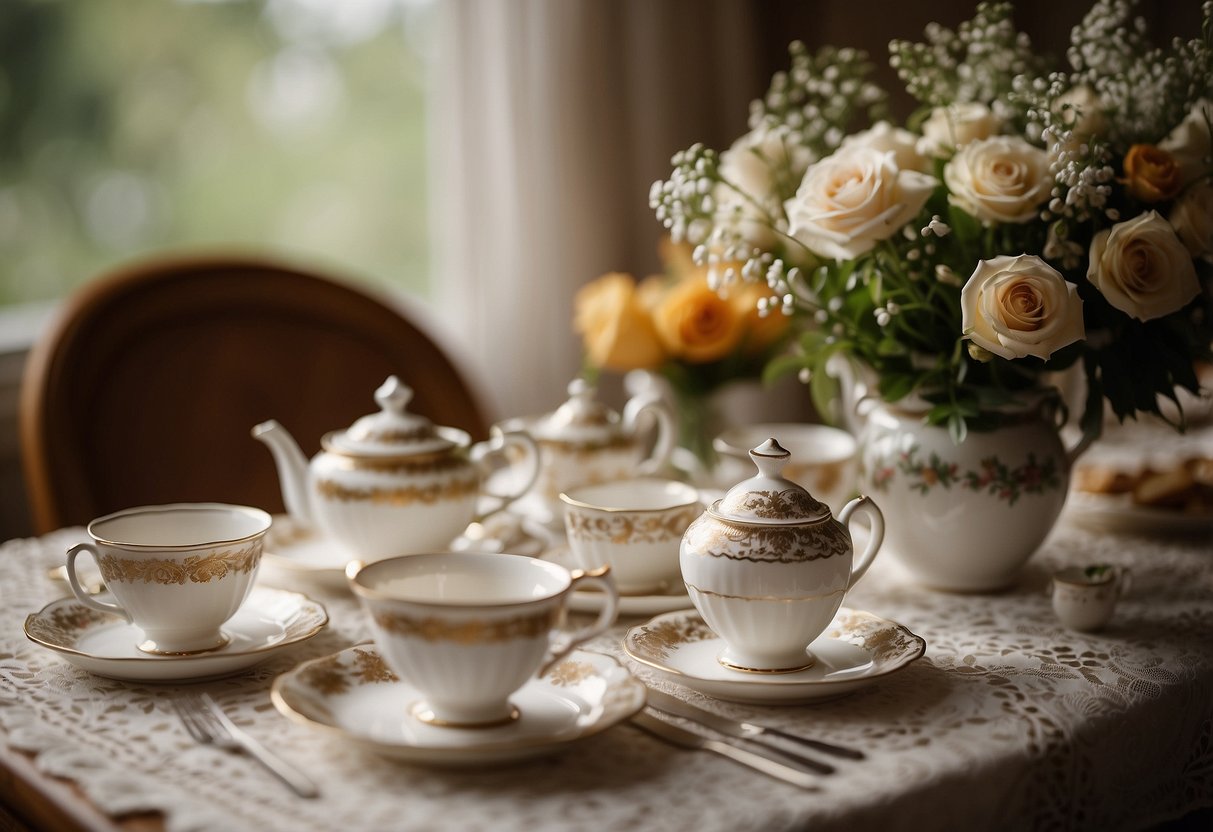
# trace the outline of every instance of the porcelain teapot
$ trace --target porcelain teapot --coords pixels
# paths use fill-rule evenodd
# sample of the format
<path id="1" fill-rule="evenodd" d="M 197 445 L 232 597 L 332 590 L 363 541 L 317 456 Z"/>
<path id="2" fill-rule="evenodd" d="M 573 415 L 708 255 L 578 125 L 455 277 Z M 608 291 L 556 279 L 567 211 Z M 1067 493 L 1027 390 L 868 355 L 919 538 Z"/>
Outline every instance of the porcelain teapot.
<path id="1" fill-rule="evenodd" d="M 526 433 L 494 431 L 492 439 L 472 446 L 468 433 L 454 428 L 435 426 L 427 418 L 407 411 L 413 392 L 393 375 L 374 392 L 380 412 L 362 417 L 346 430 L 327 433 L 321 440 L 322 450 L 309 463 L 296 442 L 280 424 L 272 419 L 254 427 L 251 434 L 269 447 L 277 466 L 286 507 L 292 517 L 318 529 L 345 548 L 351 557 L 368 562 L 391 556 L 443 550 L 472 522 L 501 509 L 531 488 L 538 470 L 538 449 Z M 506 454 L 522 470 L 521 485 L 509 493 L 491 493 L 484 484 L 492 457 Z M 477 503 L 483 497 L 494 498 L 489 511 L 477 513 Z"/>
<path id="2" fill-rule="evenodd" d="M 518 510 L 530 518 L 554 527 L 563 527 L 563 507 L 558 495 L 580 486 L 656 474 L 668 461 L 677 437 L 674 414 L 667 403 L 656 393 L 639 394 L 628 400 L 621 415 L 596 399 L 596 387 L 579 377 L 568 385 L 568 399 L 554 411 L 537 417 L 519 417 L 500 423 L 497 427 L 506 432 L 520 431 L 532 436 L 539 447 L 540 461 L 539 473 L 533 488 L 518 504 Z M 650 417 L 656 422 L 656 438 L 647 456 L 641 422 Z"/>
<path id="3" fill-rule="evenodd" d="M 872 564 L 884 538 L 883 514 L 868 496 L 852 499 L 834 520 L 828 508 L 799 485 L 781 475 L 791 456 L 773 437 L 749 452 L 759 474 L 734 486 L 686 529 L 680 548 L 680 568 L 691 600 L 708 625 L 727 645 L 717 661 L 733 670 L 763 673 L 791 673 L 810 667 L 814 660 L 807 648 L 831 623 L 846 594 Z M 857 559 L 848 525 L 856 511 L 868 515 L 870 525 L 866 547 Z"/>

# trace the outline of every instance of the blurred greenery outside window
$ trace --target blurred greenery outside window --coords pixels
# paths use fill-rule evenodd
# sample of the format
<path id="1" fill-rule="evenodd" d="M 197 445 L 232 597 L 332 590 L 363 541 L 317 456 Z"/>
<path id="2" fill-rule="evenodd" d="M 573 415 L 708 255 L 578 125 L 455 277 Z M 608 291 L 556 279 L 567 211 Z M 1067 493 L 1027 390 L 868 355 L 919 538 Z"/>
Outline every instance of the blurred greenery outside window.
<path id="1" fill-rule="evenodd" d="M 52 300 L 107 269 L 154 252 L 228 246 L 280 255 L 342 275 L 425 295 L 428 280 L 424 57 L 427 0 L 0 0 L 0 306 Z"/>

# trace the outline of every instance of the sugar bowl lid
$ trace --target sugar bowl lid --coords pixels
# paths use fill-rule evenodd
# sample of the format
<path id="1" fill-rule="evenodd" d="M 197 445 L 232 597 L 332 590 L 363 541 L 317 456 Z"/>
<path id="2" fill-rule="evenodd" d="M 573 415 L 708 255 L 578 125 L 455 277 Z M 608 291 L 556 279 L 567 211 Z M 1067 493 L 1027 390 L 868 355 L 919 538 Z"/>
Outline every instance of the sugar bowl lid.
<path id="1" fill-rule="evenodd" d="M 583 378 L 576 378 L 567 387 L 569 398 L 553 412 L 537 420 L 533 430 L 534 437 L 542 439 L 581 442 L 594 442 L 610 440 L 622 432 L 621 418 L 618 413 L 596 399 L 596 388 Z"/>
<path id="2" fill-rule="evenodd" d="M 456 445 L 453 441 L 444 437 L 428 418 L 408 411 L 407 407 L 413 396 L 413 391 L 393 374 L 375 391 L 374 399 L 381 408 L 379 412 L 361 417 L 347 429 L 325 435 L 323 443 L 326 450 L 358 456 L 381 456 L 400 457 L 448 451 Z"/>
<path id="3" fill-rule="evenodd" d="M 798 484 L 783 477 L 781 473 L 792 455 L 772 437 L 749 452 L 759 471 L 758 475 L 734 485 L 709 511 L 724 520 L 759 525 L 791 525 L 817 522 L 831 516 L 829 509 Z"/>

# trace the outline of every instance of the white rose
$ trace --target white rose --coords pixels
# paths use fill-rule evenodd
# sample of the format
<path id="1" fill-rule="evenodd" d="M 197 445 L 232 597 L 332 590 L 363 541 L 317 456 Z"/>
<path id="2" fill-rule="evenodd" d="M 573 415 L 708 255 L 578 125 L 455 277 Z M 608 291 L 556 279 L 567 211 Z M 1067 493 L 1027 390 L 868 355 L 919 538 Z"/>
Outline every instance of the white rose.
<path id="1" fill-rule="evenodd" d="M 944 180 L 949 190 L 949 201 L 983 222 L 1024 223 L 1037 218 L 1037 207 L 1048 199 L 1053 182 L 1047 153 L 1018 137 L 998 136 L 968 143 L 944 166 Z"/>
<path id="2" fill-rule="evenodd" d="M 841 260 L 853 258 L 872 249 L 876 243 L 893 235 L 919 212 L 938 183 L 935 178 L 916 171 L 898 169 L 892 152 L 881 152 L 865 146 L 839 151 L 811 166 L 794 197 L 786 202 L 790 234 L 816 254 Z"/>
<path id="3" fill-rule="evenodd" d="M 880 121 L 868 129 L 849 136 L 843 140 L 840 149 L 847 150 L 857 147 L 867 147 L 883 152 L 893 152 L 895 163 L 899 169 L 930 172 L 932 166 L 931 160 L 917 151 L 918 137 L 910 131 L 896 127 L 885 121 Z"/>
<path id="4" fill-rule="evenodd" d="M 1147 321 L 1167 315 L 1184 307 L 1200 292 L 1200 286 L 1190 254 L 1167 221 L 1153 210 L 1096 234 L 1091 243 L 1087 278 L 1115 308 L 1141 321 Z"/>
<path id="5" fill-rule="evenodd" d="M 1194 258 L 1213 253 L 1213 183 L 1206 179 L 1195 183 L 1183 191 L 1172 208 L 1168 218 L 1177 235 Z"/>
<path id="6" fill-rule="evenodd" d="M 1054 110 L 1065 115 L 1066 121 L 1072 122 L 1070 128 L 1076 139 L 1085 141 L 1106 131 L 1107 123 L 1102 109 L 1100 96 L 1088 85 L 1081 84 L 1070 89 L 1057 98 L 1054 103 Z"/>
<path id="7" fill-rule="evenodd" d="M 1002 256 L 980 262 L 962 289 L 961 297 L 963 333 L 974 343 L 994 354 L 1007 359 L 1021 358 L 1030 355 L 1046 360 L 1057 350 L 1083 338 L 1085 333 L 1082 315 L 1082 302 L 1077 293 L 1077 286 L 1065 280 L 1062 275 L 1038 257 L 1032 255 Z"/>
<path id="8" fill-rule="evenodd" d="M 732 224 L 745 240 L 758 247 L 768 249 L 775 243 L 775 236 L 770 224 L 781 216 L 782 197 L 778 186 L 780 182 L 798 183 L 812 160 L 811 151 L 780 132 L 761 126 L 738 138 L 731 147 L 720 154 L 719 173 L 730 185 L 719 184 L 714 191 L 717 207 L 716 216 L 727 224 Z"/>
<path id="9" fill-rule="evenodd" d="M 918 143 L 917 150 L 920 155 L 931 157 L 946 157 L 966 144 L 998 134 L 1002 126 L 1000 119 L 985 105 L 973 101 L 934 108 L 922 127 L 922 137 Z"/>
<path id="10" fill-rule="evenodd" d="M 1213 105 L 1206 99 L 1201 99 L 1194 105 L 1192 110 L 1184 120 L 1172 130 L 1170 134 L 1159 143 L 1158 147 L 1172 154 L 1180 168 L 1182 181 L 1185 185 L 1211 172 L 1210 157 L 1213 152 L 1213 142 L 1210 135 L 1209 121 L 1213 118 Z"/>

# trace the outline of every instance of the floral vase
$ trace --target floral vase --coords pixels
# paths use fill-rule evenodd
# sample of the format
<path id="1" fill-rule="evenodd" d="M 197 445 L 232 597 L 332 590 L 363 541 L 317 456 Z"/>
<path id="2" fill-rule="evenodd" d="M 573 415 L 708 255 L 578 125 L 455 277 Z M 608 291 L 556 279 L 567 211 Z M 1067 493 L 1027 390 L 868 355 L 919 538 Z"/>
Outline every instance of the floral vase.
<path id="1" fill-rule="evenodd" d="M 995 591 L 1014 584 L 1022 568 L 1054 526 L 1066 498 L 1071 464 L 1079 449 L 1067 452 L 1048 413 L 1038 408 L 1013 415 L 1001 427 L 988 431 L 971 431 L 958 446 L 946 428 L 926 425 L 920 413 L 906 411 L 881 403 L 869 413 L 862 437 L 860 482 L 864 491 L 879 504 L 886 518 L 885 548 L 919 582 L 931 588 L 961 592 Z"/>

